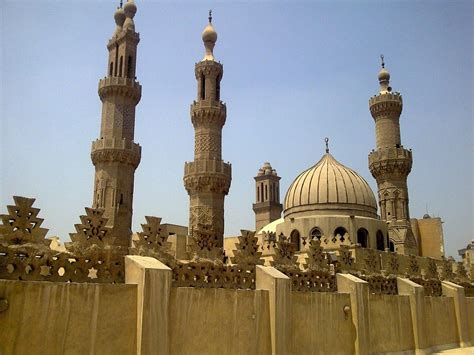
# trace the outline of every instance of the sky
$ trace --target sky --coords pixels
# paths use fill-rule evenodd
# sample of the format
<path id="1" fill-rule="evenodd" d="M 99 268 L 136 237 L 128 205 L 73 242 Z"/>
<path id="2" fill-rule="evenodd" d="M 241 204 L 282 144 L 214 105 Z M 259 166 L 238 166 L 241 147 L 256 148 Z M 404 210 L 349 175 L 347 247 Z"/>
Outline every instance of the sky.
<path id="1" fill-rule="evenodd" d="M 194 66 L 204 55 L 201 33 L 207 22 L 208 9 L 213 8 L 213 23 L 219 36 L 213 55 L 225 65 L 220 97 L 227 104 L 227 121 L 223 130 L 223 159 L 232 163 L 232 186 L 225 202 L 225 236 L 238 235 L 240 229 L 254 229 L 255 175 L 265 161 L 269 161 L 281 177 L 282 202 L 287 188 L 298 174 L 318 161 L 324 153 L 324 138 L 329 137 L 330 151 L 337 160 L 356 171 L 367 180 L 376 194 L 377 186 L 368 169 L 368 153 L 375 148 L 375 126 L 368 108 L 368 99 L 378 92 L 377 74 L 380 68 L 380 54 L 384 53 L 386 66 L 391 74 L 391 87 L 403 95 L 404 107 L 400 121 L 403 147 L 413 149 L 413 167 L 408 179 L 411 217 L 420 218 L 426 213 L 442 217 L 447 255 L 454 255 L 474 237 L 473 188 L 474 151 L 473 142 L 473 2 L 467 1 L 136 1 L 138 11 L 134 21 L 140 36 L 137 63 L 137 78 L 142 86 L 142 98 L 136 109 L 135 141 L 142 145 L 142 159 L 135 176 L 133 231 L 139 231 L 145 215 L 161 216 L 164 223 L 187 225 L 189 200 L 183 185 L 184 162 L 193 160 L 194 134 L 188 108 L 197 95 Z M 116 26 L 112 17 L 119 1 L 0 0 L 1 37 L 0 42 L 0 213 L 5 213 L 13 195 L 34 197 L 49 234 L 67 240 L 85 207 L 92 204 L 94 168 L 90 159 L 91 142 L 100 136 L 101 103 L 97 93 L 98 80 L 106 75 L 108 54 L 106 45 Z"/>

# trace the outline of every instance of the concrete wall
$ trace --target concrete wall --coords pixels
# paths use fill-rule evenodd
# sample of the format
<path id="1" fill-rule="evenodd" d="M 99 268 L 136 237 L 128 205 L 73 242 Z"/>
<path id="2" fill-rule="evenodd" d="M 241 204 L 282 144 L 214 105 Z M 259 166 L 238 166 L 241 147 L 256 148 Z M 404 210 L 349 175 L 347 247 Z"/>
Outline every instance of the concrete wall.
<path id="1" fill-rule="evenodd" d="M 271 354 L 270 316 L 269 312 L 268 291 L 262 290 L 253 291 L 249 290 L 242 290 L 191 288 L 172 288 L 170 298 L 169 318 L 170 354 L 240 354 L 244 355 L 257 354 Z"/>
<path id="2" fill-rule="evenodd" d="M 310 292 L 297 292 L 293 291 L 291 294 L 292 311 L 291 318 L 291 354 L 353 354 L 356 334 L 350 313 L 347 318 L 343 311 L 344 307 L 351 304 L 349 294 L 326 293 Z"/>
<path id="3" fill-rule="evenodd" d="M 458 336 L 455 311 L 453 298 L 449 297 L 424 297 L 425 317 L 425 332 L 429 346 L 434 347 L 443 345 L 454 344 L 457 346 L 458 340 Z"/>
<path id="4" fill-rule="evenodd" d="M 412 323 L 410 309 L 410 301 L 408 296 L 376 295 L 372 293 L 369 297 L 369 311 L 370 333 L 371 350 L 375 353 L 380 353 L 410 350 L 415 348 Z"/>
<path id="5" fill-rule="evenodd" d="M 0 280 L 0 298 L 8 300 L 8 308 L 0 314 L 0 354 L 128 354 L 136 353 L 136 314 L 137 291 L 135 285 L 93 284 L 38 282 L 12 281 Z"/>
<path id="6" fill-rule="evenodd" d="M 474 345 L 474 297 L 466 297 L 466 308 L 468 317 L 467 318 L 469 333 L 469 339 Z"/>

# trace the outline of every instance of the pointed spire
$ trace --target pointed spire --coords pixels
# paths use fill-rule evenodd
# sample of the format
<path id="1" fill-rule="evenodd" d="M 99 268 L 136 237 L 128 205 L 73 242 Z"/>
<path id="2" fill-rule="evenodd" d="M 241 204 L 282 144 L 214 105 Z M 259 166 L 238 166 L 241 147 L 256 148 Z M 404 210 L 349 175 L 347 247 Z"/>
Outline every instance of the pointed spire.
<path id="1" fill-rule="evenodd" d="M 204 43 L 205 49 L 205 55 L 202 61 L 207 60 L 214 60 L 213 51 L 215 44 L 217 40 L 217 33 L 214 28 L 212 24 L 212 10 L 209 10 L 209 16 L 208 18 L 209 22 L 207 26 L 205 28 L 202 34 L 202 39 Z"/>
<path id="2" fill-rule="evenodd" d="M 390 85 L 389 87 L 390 73 L 385 68 L 384 55 L 382 54 L 380 55 L 381 61 L 381 69 L 379 72 L 378 77 L 380 85 L 380 93 L 390 92 L 391 90 Z"/>

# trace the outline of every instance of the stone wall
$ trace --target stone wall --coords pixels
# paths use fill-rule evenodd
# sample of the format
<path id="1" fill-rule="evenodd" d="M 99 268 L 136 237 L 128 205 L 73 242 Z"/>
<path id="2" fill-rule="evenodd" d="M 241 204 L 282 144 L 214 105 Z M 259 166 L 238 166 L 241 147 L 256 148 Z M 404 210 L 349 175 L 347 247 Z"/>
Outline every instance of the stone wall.
<path id="1" fill-rule="evenodd" d="M 371 294 L 369 297 L 369 308 L 370 336 L 371 350 L 375 353 L 380 353 L 402 351 L 410 350 L 415 348 L 413 333 L 412 321 L 410 311 L 410 302 L 408 296 L 379 295 Z"/>
<path id="2" fill-rule="evenodd" d="M 170 354 L 240 354 L 244 355 L 271 354 L 268 292 L 264 291 L 220 289 L 212 289 L 180 287 L 171 289 L 169 314 Z"/>
<path id="3" fill-rule="evenodd" d="M 468 323 L 469 336 L 469 340 L 473 343 L 474 343 L 474 316 L 471 316 L 474 315 L 474 297 L 467 297 L 466 300 L 466 310 L 468 315 L 471 315 L 467 317 Z"/>
<path id="4" fill-rule="evenodd" d="M 350 354 L 354 353 L 354 348 L 356 333 L 350 314 L 346 316 L 343 310 L 345 306 L 350 305 L 350 298 L 348 294 L 309 292 L 293 292 L 291 294 L 291 353 L 294 354 Z"/>
<path id="5" fill-rule="evenodd" d="M 8 308 L 0 314 L 0 354 L 133 354 L 136 349 L 136 310 L 137 294 L 135 285 L 111 284 L 62 283 L 0 280 L 0 299 L 8 300 Z"/>
<path id="6" fill-rule="evenodd" d="M 458 336 L 454 306 L 454 302 L 452 298 L 448 297 L 424 297 L 425 316 L 426 314 L 425 323 L 427 341 L 431 348 L 443 348 L 447 346 L 458 343 Z"/>

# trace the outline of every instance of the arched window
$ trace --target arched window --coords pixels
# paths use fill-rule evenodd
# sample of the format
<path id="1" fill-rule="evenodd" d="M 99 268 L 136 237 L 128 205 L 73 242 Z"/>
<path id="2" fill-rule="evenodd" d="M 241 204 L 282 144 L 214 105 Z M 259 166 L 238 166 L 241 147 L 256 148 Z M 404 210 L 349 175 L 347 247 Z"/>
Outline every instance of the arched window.
<path id="1" fill-rule="evenodd" d="M 216 80 L 216 100 L 219 101 L 220 99 L 220 77 L 218 76 Z"/>
<path id="2" fill-rule="evenodd" d="M 123 63 L 123 56 L 120 57 L 119 72 L 119 76 L 122 77 Z"/>
<path id="3" fill-rule="evenodd" d="M 376 245 L 377 249 L 383 251 L 384 249 L 384 237 L 382 231 L 378 230 L 376 234 Z"/>
<path id="4" fill-rule="evenodd" d="M 299 234 L 298 230 L 293 230 L 290 235 L 290 242 L 295 246 L 295 250 L 298 251 L 300 250 L 300 232 Z"/>
<path id="5" fill-rule="evenodd" d="M 268 200 L 268 188 L 266 184 L 265 185 L 265 201 Z"/>
<path id="6" fill-rule="evenodd" d="M 200 99 L 204 100 L 205 98 L 205 79 L 204 74 L 201 74 L 201 76 L 200 80 L 201 86 Z"/>
<path id="7" fill-rule="evenodd" d="M 123 193 L 121 193 L 120 196 L 119 205 L 122 205 L 123 203 Z"/>
<path id="8" fill-rule="evenodd" d="M 322 234 L 321 230 L 318 228 L 316 227 L 312 229 L 310 233 L 311 239 L 314 239 L 321 240 Z"/>
<path id="9" fill-rule="evenodd" d="M 363 248 L 367 248 L 368 246 L 368 232 L 366 229 L 362 228 L 359 228 L 357 232 L 357 243 L 361 245 Z"/>
<path id="10" fill-rule="evenodd" d="M 260 199 L 260 189 L 258 185 L 257 188 L 257 202 L 261 202 L 259 201 Z"/>
<path id="11" fill-rule="evenodd" d="M 395 252 L 395 247 L 393 242 L 391 241 L 389 241 L 389 249 L 391 252 Z"/>
<path id="12" fill-rule="evenodd" d="M 109 76 L 113 76 L 113 62 L 110 62 Z"/>
<path id="13" fill-rule="evenodd" d="M 335 229 L 334 233 L 334 237 L 340 240 L 340 242 L 344 242 L 345 241 L 345 237 L 344 237 L 347 232 L 347 230 L 343 227 L 339 227 Z"/>
<path id="14" fill-rule="evenodd" d="M 133 72 L 132 63 L 132 56 L 130 56 L 128 57 L 127 70 L 127 76 L 128 78 L 132 78 L 132 70 Z"/>

